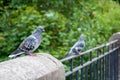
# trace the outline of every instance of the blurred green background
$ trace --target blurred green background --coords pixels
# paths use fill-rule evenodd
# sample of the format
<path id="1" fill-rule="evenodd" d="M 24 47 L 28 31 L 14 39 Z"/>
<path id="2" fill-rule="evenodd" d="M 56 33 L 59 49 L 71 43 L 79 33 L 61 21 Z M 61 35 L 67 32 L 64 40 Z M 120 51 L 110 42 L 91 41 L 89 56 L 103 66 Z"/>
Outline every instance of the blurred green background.
<path id="1" fill-rule="evenodd" d="M 8 60 L 9 59 L 7 56 L 12 53 L 27 36 L 31 34 L 36 27 L 40 25 L 43 25 L 46 31 L 46 32 L 42 34 L 43 36 L 43 40 L 40 46 L 34 53 L 43 52 L 51 54 L 57 58 L 60 59 L 64 58 L 65 55 L 70 48 L 79 38 L 80 34 L 85 34 L 85 38 L 86 46 L 84 50 L 84 51 L 99 45 L 108 41 L 109 37 L 114 33 L 120 31 L 120 9 L 119 0 L 113 1 L 115 0 L 0 0 L 0 61 Z"/>

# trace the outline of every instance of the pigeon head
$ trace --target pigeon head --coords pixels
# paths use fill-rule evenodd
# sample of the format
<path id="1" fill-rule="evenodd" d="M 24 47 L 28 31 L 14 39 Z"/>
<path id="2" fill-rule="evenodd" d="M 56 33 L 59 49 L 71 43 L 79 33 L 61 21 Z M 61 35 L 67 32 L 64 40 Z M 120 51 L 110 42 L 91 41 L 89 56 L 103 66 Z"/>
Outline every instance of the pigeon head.
<path id="1" fill-rule="evenodd" d="M 84 40 L 85 37 L 84 34 L 81 34 L 80 36 L 80 40 Z"/>
<path id="2" fill-rule="evenodd" d="M 41 26 L 39 26 L 36 30 L 40 32 L 44 32 L 45 31 L 43 27 Z"/>
<path id="3" fill-rule="evenodd" d="M 37 28 L 33 33 L 33 34 L 37 34 L 41 33 L 45 31 L 43 27 L 41 26 L 37 27 Z"/>

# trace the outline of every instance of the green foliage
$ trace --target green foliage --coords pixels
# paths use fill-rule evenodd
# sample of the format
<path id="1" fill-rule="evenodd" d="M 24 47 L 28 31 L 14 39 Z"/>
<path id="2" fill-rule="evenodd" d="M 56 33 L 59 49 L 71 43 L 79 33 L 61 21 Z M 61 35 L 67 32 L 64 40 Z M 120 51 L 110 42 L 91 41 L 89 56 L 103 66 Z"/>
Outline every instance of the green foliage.
<path id="1" fill-rule="evenodd" d="M 39 25 L 43 25 L 46 31 L 46 32 L 42 34 L 43 36 L 43 40 L 41 46 L 38 48 L 36 52 L 46 52 L 51 54 L 54 56 L 59 59 L 64 58 L 64 56 L 70 48 L 79 38 L 80 34 L 85 34 L 86 38 L 85 37 L 86 46 L 84 50 L 84 51 L 89 49 L 106 42 L 108 40 L 112 33 L 117 31 L 120 29 L 119 25 L 120 25 L 119 19 L 120 21 L 120 9 L 119 11 L 120 6 L 117 3 L 110 0 L 99 0 L 101 1 L 93 0 L 84 1 L 80 0 L 46 0 L 25 0 L 27 1 L 21 0 L 11 0 L 9 1 L 5 0 L 1 0 L 0 3 L 0 56 L 7 56 L 16 49 L 19 45 L 27 36 L 31 34 L 34 29 Z"/>
<path id="2" fill-rule="evenodd" d="M 102 24 L 103 24 L 107 27 L 105 28 L 110 27 L 112 30 L 112 32 L 116 32 L 120 31 L 120 21 L 119 23 L 120 15 L 119 17 L 120 13 L 119 15 L 120 11 L 120 6 L 115 3 L 116 2 L 109 1 L 109 2 L 101 6 L 103 6 L 107 8 L 103 10 L 106 10 L 102 13 L 98 15 L 97 15 Z"/>

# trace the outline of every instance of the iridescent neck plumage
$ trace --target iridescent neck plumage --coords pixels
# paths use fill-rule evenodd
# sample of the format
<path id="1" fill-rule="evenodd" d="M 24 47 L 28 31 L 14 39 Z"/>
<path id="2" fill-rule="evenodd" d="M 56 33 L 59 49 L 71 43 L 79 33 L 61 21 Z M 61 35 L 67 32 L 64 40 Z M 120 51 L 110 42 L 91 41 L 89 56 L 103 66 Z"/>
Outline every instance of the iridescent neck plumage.
<path id="1" fill-rule="evenodd" d="M 33 35 L 37 38 L 39 38 L 41 35 L 42 31 L 36 30 L 33 32 Z"/>
<path id="2" fill-rule="evenodd" d="M 80 38 L 80 41 L 84 41 L 84 38 Z"/>

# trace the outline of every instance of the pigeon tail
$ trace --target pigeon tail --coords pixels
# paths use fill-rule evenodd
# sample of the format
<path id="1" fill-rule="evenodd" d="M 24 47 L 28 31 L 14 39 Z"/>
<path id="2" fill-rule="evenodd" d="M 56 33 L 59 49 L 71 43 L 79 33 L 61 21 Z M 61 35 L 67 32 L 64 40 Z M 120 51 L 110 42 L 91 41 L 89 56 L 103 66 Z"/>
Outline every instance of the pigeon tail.
<path id="1" fill-rule="evenodd" d="M 9 55 L 9 58 L 14 58 L 19 55 L 23 53 L 23 51 L 19 49 L 17 49 L 17 50 L 13 52 L 13 53 Z"/>

